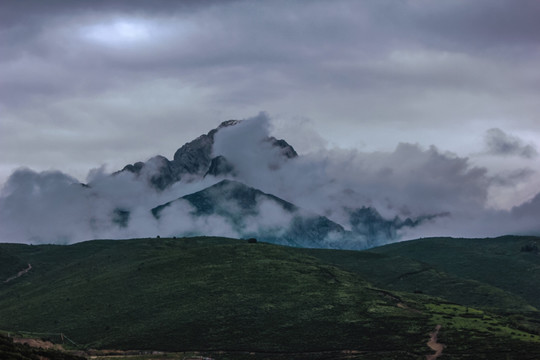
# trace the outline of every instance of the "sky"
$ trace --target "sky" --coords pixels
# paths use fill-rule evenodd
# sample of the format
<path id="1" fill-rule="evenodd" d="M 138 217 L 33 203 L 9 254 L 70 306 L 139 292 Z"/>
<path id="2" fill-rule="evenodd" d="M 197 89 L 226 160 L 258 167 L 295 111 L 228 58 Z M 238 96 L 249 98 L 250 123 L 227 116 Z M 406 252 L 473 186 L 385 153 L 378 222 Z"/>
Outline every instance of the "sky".
<path id="1" fill-rule="evenodd" d="M 89 172 L 104 166 L 109 173 L 158 154 L 171 158 L 177 148 L 229 119 L 252 118 L 262 111 L 268 114 L 270 134 L 287 140 L 301 155 L 333 154 L 346 151 L 385 157 L 412 146 L 423 154 L 433 151 L 447 158 L 456 158 L 484 171 L 488 184 L 480 190 L 486 208 L 506 211 L 533 200 L 540 190 L 540 100 L 540 2 L 533 0 L 513 1 L 509 0 L 311 1 L 47 1 L 1 1 L 0 7 L 0 187 L 18 167 L 39 171 L 58 169 L 85 183 Z"/>

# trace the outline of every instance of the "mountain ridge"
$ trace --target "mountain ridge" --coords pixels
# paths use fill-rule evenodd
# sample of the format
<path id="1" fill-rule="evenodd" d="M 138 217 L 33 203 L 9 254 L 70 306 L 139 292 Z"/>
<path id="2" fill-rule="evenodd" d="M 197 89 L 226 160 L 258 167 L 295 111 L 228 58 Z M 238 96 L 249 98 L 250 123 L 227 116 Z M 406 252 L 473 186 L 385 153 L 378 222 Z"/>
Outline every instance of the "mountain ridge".
<path id="1" fill-rule="evenodd" d="M 213 147 L 215 140 L 215 136 L 220 130 L 241 124 L 244 120 L 228 120 L 223 122 L 216 128 L 211 130 L 206 134 L 201 135 L 195 139 L 185 144 L 175 151 L 172 161 L 161 155 L 158 155 L 151 158 L 146 162 L 138 162 L 126 165 L 120 172 L 124 171 L 128 171 L 138 176 L 144 173 L 146 167 L 150 172 L 148 181 L 152 186 L 161 191 L 186 177 L 191 178 L 203 177 L 209 174 L 215 176 L 226 175 L 234 171 L 234 165 L 228 162 L 226 158 L 220 155 L 216 156 L 213 155 Z M 284 158 L 290 159 L 298 156 L 296 150 L 284 140 L 270 136 L 264 139 L 274 147 L 279 149 Z"/>

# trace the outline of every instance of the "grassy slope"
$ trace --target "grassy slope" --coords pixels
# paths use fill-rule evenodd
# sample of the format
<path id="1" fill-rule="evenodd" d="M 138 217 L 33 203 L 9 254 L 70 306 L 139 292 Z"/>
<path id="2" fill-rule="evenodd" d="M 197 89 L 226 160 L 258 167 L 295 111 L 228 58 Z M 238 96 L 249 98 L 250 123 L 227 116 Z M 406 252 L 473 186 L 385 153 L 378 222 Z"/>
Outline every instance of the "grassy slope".
<path id="1" fill-rule="evenodd" d="M 464 358 L 473 353 L 499 353 L 508 349 L 522 360 L 526 354 L 540 355 L 540 338 L 532 333 L 530 328 L 516 326 L 529 320 L 525 316 L 518 325 L 507 318 L 421 295 L 379 290 L 365 280 L 367 274 L 379 273 L 378 282 L 392 278 L 396 261 L 393 256 L 361 252 L 347 252 L 298 249 L 260 243 L 248 244 L 242 241 L 218 238 L 196 238 L 192 239 L 147 239 L 124 241 L 96 241 L 67 246 L 33 246 L 1 244 L 0 248 L 33 265 L 32 271 L 12 283 L 0 285 L 0 328 L 39 332 L 64 333 L 85 346 L 174 350 L 209 349 L 290 352 L 352 349 L 366 351 L 391 351 L 383 354 L 378 353 L 377 358 L 414 358 L 431 352 L 425 344 L 435 324 L 443 324 L 441 335 L 447 343 L 446 352 Z M 417 269 L 419 262 L 402 260 L 403 270 Z M 495 302 L 498 306 L 512 300 L 506 299 Z M 377 266 L 386 271 L 366 271 Z M 445 274 L 433 270 L 438 277 Z M 502 297 L 515 295 L 505 292 Z"/>
<path id="2" fill-rule="evenodd" d="M 368 279 L 376 286 L 398 291 L 422 293 L 443 298 L 455 303 L 491 310 L 504 309 L 510 311 L 530 311 L 535 309 L 530 303 L 519 295 L 500 288 L 495 284 L 487 284 L 470 278 L 462 277 L 442 270 L 437 264 L 433 263 L 427 258 L 423 261 L 399 255 L 399 251 L 386 253 L 381 249 L 372 250 L 377 252 L 336 251 L 313 249 L 305 249 L 304 252 L 343 269 L 356 273 Z M 446 250 L 447 256 L 451 259 L 457 255 Z M 526 285 L 531 287 L 531 281 Z"/>
<path id="3" fill-rule="evenodd" d="M 13 343 L 12 339 L 0 333 L 0 359 L 5 360 L 38 360 L 42 359 L 57 360 L 84 360 L 84 358 L 56 350 L 35 349 L 25 345 Z"/>
<path id="4" fill-rule="evenodd" d="M 33 270 L 16 284 L 4 285 L 0 297 L 0 321 L 3 328 L 41 332 L 64 332 L 77 342 L 95 346 L 178 350 L 193 349 L 218 349 L 276 351 L 298 351 L 361 348 L 374 350 L 382 348 L 398 349 L 411 338 L 420 349 L 430 328 L 424 317 L 396 307 L 395 301 L 381 293 L 368 289 L 369 285 L 355 275 L 324 264 L 284 247 L 220 239 L 191 239 L 185 240 L 152 239 L 128 241 L 97 241 L 68 246 L 22 247 L 21 256 L 33 265 Z M 381 320 L 388 316 L 395 317 L 396 329 L 402 335 L 386 339 L 386 328 Z M 423 324 L 424 330 L 408 334 L 408 327 L 419 328 Z M 366 338 L 358 337 L 363 333 L 371 335 Z"/>
<path id="5" fill-rule="evenodd" d="M 0 282 L 2 282 L 8 278 L 14 275 L 20 271 L 25 269 L 28 265 L 22 260 L 16 256 L 6 249 L 0 247 Z"/>
<path id="6" fill-rule="evenodd" d="M 507 236 L 493 239 L 463 239 L 441 238 L 423 239 L 407 242 L 398 243 L 370 250 L 375 253 L 393 256 L 397 255 L 429 264 L 433 268 L 451 275 L 465 279 L 469 279 L 493 286 L 520 297 L 536 308 L 540 310 L 540 258 L 537 254 L 521 251 L 522 247 L 532 242 L 540 242 L 540 237 L 525 237 Z"/>

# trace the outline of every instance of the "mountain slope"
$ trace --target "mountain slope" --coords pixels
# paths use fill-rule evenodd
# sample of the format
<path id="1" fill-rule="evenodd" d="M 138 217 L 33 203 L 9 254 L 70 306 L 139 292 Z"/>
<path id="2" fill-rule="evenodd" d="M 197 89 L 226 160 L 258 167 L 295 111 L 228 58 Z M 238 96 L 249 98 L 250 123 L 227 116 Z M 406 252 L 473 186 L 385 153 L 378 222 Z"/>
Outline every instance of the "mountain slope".
<path id="1" fill-rule="evenodd" d="M 6 249 L 0 247 L 0 282 L 5 281 L 27 267 L 26 263 L 18 257 L 14 255 Z"/>
<path id="2" fill-rule="evenodd" d="M 361 252 L 355 251 L 307 249 L 302 249 L 308 254 L 340 268 L 361 275 L 370 280 L 374 285 L 391 290 L 423 294 L 440 297 L 457 304 L 499 312 L 526 312 L 535 311 L 536 299 L 523 297 L 522 288 L 537 287 L 535 281 L 532 277 L 524 284 L 520 290 L 514 292 L 503 287 L 496 283 L 492 284 L 476 280 L 472 277 L 463 277 L 443 270 L 428 259 L 421 261 L 397 254 L 374 253 L 370 250 Z M 454 258 L 460 255 L 453 252 L 446 252 L 447 258 Z"/>
<path id="3" fill-rule="evenodd" d="M 239 182 L 228 180 L 223 180 L 217 184 L 195 193 L 187 195 L 152 209 L 152 214 L 159 219 L 161 214 L 177 202 L 187 201 L 193 208 L 192 215 L 196 217 L 215 216 L 222 218 L 231 225 L 238 234 L 243 237 L 256 237 L 260 240 L 283 245 L 326 248 L 331 247 L 344 247 L 365 248 L 362 236 L 357 236 L 347 231 L 340 225 L 333 222 L 325 217 L 309 213 L 286 201 L 275 196 L 247 186 Z"/>
<path id="4" fill-rule="evenodd" d="M 216 349 L 267 351 L 300 351 L 337 350 L 351 348 L 399 350 L 406 341 L 413 339 L 418 351 L 424 347 L 426 333 L 430 328 L 424 316 L 397 308 L 394 299 L 370 287 L 368 283 L 354 275 L 324 264 L 283 247 L 221 239 L 196 238 L 181 240 L 159 239 L 124 241 L 95 241 L 64 247 L 39 246 L 21 251 L 34 266 L 34 270 L 16 284 L 3 287 L 0 296 L 0 327 L 14 329 L 29 328 L 37 332 L 64 332 L 77 342 L 99 347 L 110 347 L 176 350 L 195 349 Z M 396 329 L 402 335 L 383 341 L 388 326 L 380 321 L 382 316 L 394 316 Z M 406 328 L 412 324 L 425 326 L 425 332 L 408 333 Z M 358 334 L 373 334 L 359 341 Z"/>
<path id="5" fill-rule="evenodd" d="M 85 358 L 67 353 L 57 350 L 49 350 L 38 348 L 32 348 L 26 345 L 14 343 L 12 339 L 0 333 L 0 359 L 7 360 L 46 360 L 84 360 Z"/>
<path id="6" fill-rule="evenodd" d="M 11 283 L 0 285 L 0 328 L 41 332 L 64 333 L 80 344 L 101 348 L 184 350 L 218 350 L 264 352 L 259 358 L 290 358 L 293 351 L 295 358 L 419 359 L 433 352 L 425 345 L 435 326 L 440 324 L 439 341 L 445 344 L 444 355 L 453 359 L 487 358 L 494 359 L 534 359 L 540 357 L 540 337 L 535 334 L 534 313 L 522 312 L 519 319 L 499 315 L 420 294 L 411 294 L 382 289 L 371 285 L 360 272 L 344 270 L 354 253 L 360 254 L 356 262 L 380 255 L 374 253 L 303 249 L 219 238 L 192 238 L 188 239 L 146 239 L 123 241 L 92 241 L 69 246 L 31 246 L 4 244 L 0 246 L 33 265 L 32 271 Z M 327 261 L 311 256 L 316 252 L 325 252 L 336 261 L 344 255 L 342 264 L 332 265 Z M 235 358 L 213 353 L 216 359 Z M 381 267 L 391 266 L 387 261 Z"/>
<path id="7" fill-rule="evenodd" d="M 418 261 L 429 264 L 435 268 L 452 275 L 488 284 L 518 295 L 540 310 L 540 257 L 537 252 L 540 237 L 518 236 L 505 236 L 500 238 L 478 239 L 431 238 L 398 243 L 376 248 L 370 251 L 380 254 L 405 257 Z"/>

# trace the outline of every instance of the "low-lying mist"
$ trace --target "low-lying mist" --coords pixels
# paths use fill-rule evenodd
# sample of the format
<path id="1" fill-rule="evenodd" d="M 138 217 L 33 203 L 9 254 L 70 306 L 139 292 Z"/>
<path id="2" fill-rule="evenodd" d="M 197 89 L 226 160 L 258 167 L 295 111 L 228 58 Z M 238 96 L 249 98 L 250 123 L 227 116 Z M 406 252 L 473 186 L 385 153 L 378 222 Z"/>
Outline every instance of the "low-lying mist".
<path id="1" fill-rule="evenodd" d="M 182 175 L 181 179 L 158 189 L 150 180 L 164 169 L 157 161 L 148 161 L 140 172 L 122 171 L 110 174 L 101 169 L 91 170 L 85 184 L 60 171 L 38 172 L 23 168 L 14 172 L 0 192 L 0 242 L 7 242 L 67 244 L 91 239 L 197 235 L 212 235 L 234 237 L 257 236 L 302 236 L 300 229 L 310 232 L 313 226 L 303 224 L 292 233 L 292 224 L 310 218 L 325 217 L 330 220 L 324 227 L 339 225 L 309 236 L 321 237 L 314 246 L 342 248 L 363 248 L 399 240 L 431 236 L 482 237 L 510 234 L 540 234 L 540 193 L 522 205 L 506 210 L 493 210 L 488 207 L 488 194 L 493 185 L 500 185 L 500 178 L 494 179 L 485 168 L 472 165 L 468 159 L 440 150 L 434 146 L 426 149 L 414 144 L 401 143 L 391 152 L 364 152 L 341 149 L 321 150 L 297 156 L 271 139 L 271 121 L 264 113 L 231 126 L 222 127 L 213 136 L 212 158 L 223 157 L 227 163 L 227 172 Z M 218 211 L 204 213 L 183 197 L 198 192 L 218 183 L 224 179 L 231 179 L 280 199 L 275 201 L 265 195 L 256 195 L 248 213 L 242 202 L 235 199 L 223 203 Z M 150 210 L 172 201 L 157 218 Z M 294 205 L 294 209 L 284 207 L 281 199 Z"/>

